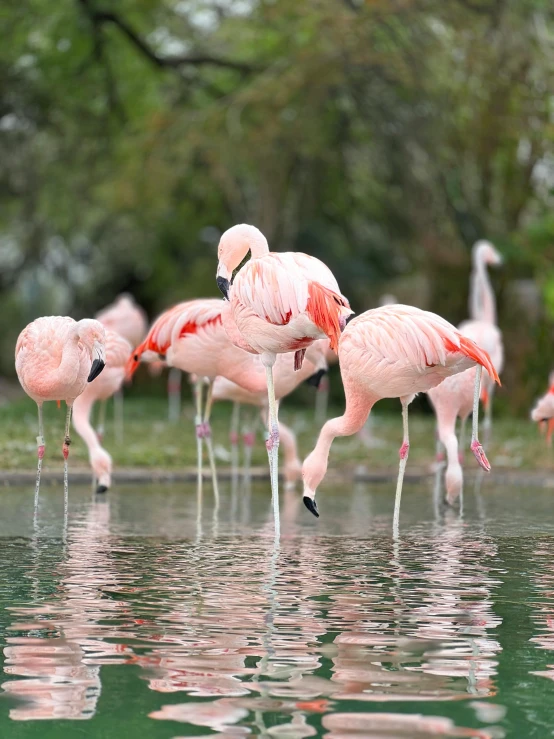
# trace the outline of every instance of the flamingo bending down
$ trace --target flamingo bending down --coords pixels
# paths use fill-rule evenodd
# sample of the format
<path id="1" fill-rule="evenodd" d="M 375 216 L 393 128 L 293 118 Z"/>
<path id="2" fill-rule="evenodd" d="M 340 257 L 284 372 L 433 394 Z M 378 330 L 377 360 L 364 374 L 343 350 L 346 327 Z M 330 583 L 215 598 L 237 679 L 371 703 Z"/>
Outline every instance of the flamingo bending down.
<path id="1" fill-rule="evenodd" d="M 196 376 L 196 414 L 195 425 L 197 441 L 198 467 L 198 479 L 200 485 L 202 473 L 202 444 L 206 442 L 216 494 L 217 488 L 215 465 L 209 420 L 213 398 L 212 391 L 215 377 L 222 376 L 253 392 L 259 392 L 265 388 L 263 367 L 254 372 L 254 358 L 231 342 L 223 326 L 223 315 L 230 309 L 223 300 L 210 298 L 187 301 L 170 308 L 154 322 L 145 340 L 134 351 L 127 368 L 127 376 L 132 375 L 141 360 L 149 361 L 163 356 L 169 365 Z M 209 378 L 206 403 L 203 399 L 203 377 Z"/>
<path id="2" fill-rule="evenodd" d="M 75 401 L 73 408 L 73 424 L 76 430 L 88 447 L 90 463 L 93 471 L 94 477 L 98 481 L 97 493 L 105 493 L 111 485 L 112 460 L 110 454 L 101 446 L 101 440 L 91 425 L 89 420 L 92 408 L 96 400 L 105 401 L 120 389 L 125 377 L 125 368 L 131 354 L 132 347 L 128 341 L 114 331 L 107 329 L 105 345 L 106 359 L 106 366 L 101 375 L 87 385 L 82 393 Z"/>
<path id="3" fill-rule="evenodd" d="M 552 436 L 554 432 L 554 373 L 551 373 L 549 379 L 549 388 L 546 394 L 538 400 L 535 406 L 531 412 L 531 419 L 540 424 L 547 423 L 546 441 L 549 446 L 552 442 Z"/>
<path id="4" fill-rule="evenodd" d="M 446 448 L 447 462 L 445 478 L 448 504 L 452 504 L 461 493 L 463 481 L 463 473 L 458 449 L 463 447 L 463 440 L 465 423 L 473 408 L 476 367 L 448 377 L 435 387 L 427 392 L 436 415 L 439 442 Z M 502 348 L 500 332 L 495 325 L 478 321 L 466 321 L 459 326 L 460 332 L 489 354 L 492 363 L 498 374 L 502 365 L 502 356 L 498 357 L 498 347 Z M 488 372 L 484 371 L 481 389 L 482 400 L 486 382 L 493 383 Z M 462 427 L 460 444 L 455 433 L 456 420 L 460 416 Z"/>
<path id="5" fill-rule="evenodd" d="M 232 341 L 245 350 L 260 355 L 266 371 L 269 412 L 268 437 L 266 444 L 268 450 L 276 533 L 279 529 L 278 473 L 278 447 L 279 443 L 278 414 L 274 387 L 273 368 L 278 354 L 295 352 L 295 369 L 300 369 L 306 348 L 315 340 L 329 337 L 332 350 L 336 350 L 341 332 L 345 328 L 347 318 L 352 312 L 331 271 L 319 260 L 299 252 L 270 253 L 266 238 L 256 227 L 241 223 L 229 229 L 222 235 L 218 248 L 217 285 L 230 304 L 230 313 L 225 323 L 226 328 Z M 233 281 L 233 273 L 250 251 L 251 258 L 237 273 Z"/>
<path id="6" fill-rule="evenodd" d="M 322 428 L 315 448 L 303 463 L 304 504 L 315 516 L 319 515 L 315 500 L 316 489 L 326 473 L 330 448 L 334 437 L 350 435 L 358 431 L 365 422 L 373 405 L 382 398 L 399 397 L 401 401 L 404 433 L 400 454 L 400 465 L 396 491 L 393 527 L 395 535 L 398 531 L 400 503 L 403 478 L 409 451 L 408 406 L 416 393 L 428 391 L 447 377 L 465 370 L 477 364 L 473 408 L 473 430 L 471 448 L 479 464 L 489 472 L 490 466 L 478 438 L 478 405 L 482 365 L 498 382 L 498 377 L 488 354 L 441 317 L 414 307 L 397 304 L 368 311 L 351 321 L 344 331 L 339 344 L 339 358 L 346 399 L 346 409 L 343 416 L 329 420 Z"/>
<path id="7" fill-rule="evenodd" d="M 489 241 L 481 240 L 475 243 L 472 250 L 472 258 L 473 266 L 470 279 L 469 314 L 471 322 L 482 324 L 481 328 L 477 325 L 473 326 L 471 337 L 483 348 L 487 350 L 498 373 L 503 369 L 503 349 L 502 336 L 499 330 L 494 334 L 487 331 L 487 326 L 497 326 L 496 300 L 487 270 L 487 266 L 500 266 L 503 262 L 502 256 Z M 490 433 L 492 422 L 492 400 L 495 383 L 488 375 L 483 378 L 482 398 L 485 410 L 484 426 L 487 437 Z M 459 327 L 465 334 L 464 323 Z"/>
<path id="8" fill-rule="evenodd" d="M 97 313 L 95 318 L 103 324 L 105 328 L 110 329 L 129 341 L 132 347 L 137 346 L 144 338 L 147 332 L 148 324 L 146 313 L 136 302 L 132 295 L 128 293 L 121 293 L 114 302 Z M 123 437 L 123 392 L 119 389 L 114 395 L 114 407 L 116 434 L 121 442 Z M 97 431 L 100 442 L 104 433 L 107 400 L 101 401 Z"/>
<path id="9" fill-rule="evenodd" d="M 15 350 L 15 366 L 19 381 L 25 391 L 38 405 L 39 433 L 37 438 L 38 462 L 35 495 L 35 507 L 38 502 L 41 469 L 45 448 L 42 409 L 43 402 L 65 399 L 67 407 L 65 433 L 63 446 L 64 466 L 64 491 L 67 498 L 68 486 L 68 462 L 70 439 L 70 424 L 71 412 L 74 401 L 84 390 L 88 382 L 92 382 L 102 371 L 105 365 L 105 329 L 97 320 L 85 319 L 78 322 L 69 317 L 52 316 L 38 318 L 27 326 L 19 335 Z"/>
<path id="10" fill-rule="evenodd" d="M 294 368 L 294 357 L 290 354 L 278 354 L 274 368 L 274 382 L 276 401 L 278 402 L 295 390 L 301 383 L 313 377 L 319 379 L 327 370 L 326 353 L 328 346 L 328 340 L 315 341 L 307 350 L 302 367 L 298 372 Z M 221 401 L 228 400 L 233 401 L 234 405 L 241 404 L 251 405 L 260 408 L 262 417 L 267 425 L 267 394 L 266 390 L 256 393 L 250 392 L 223 377 L 217 377 L 214 383 L 213 392 L 213 401 Z M 296 441 L 293 431 L 279 421 L 279 429 L 280 437 L 283 442 L 285 455 L 284 462 L 284 477 L 287 485 L 292 487 L 301 475 L 301 463 L 298 457 Z M 248 448 L 253 442 L 253 433 L 248 431 L 245 435 L 245 444 Z M 254 363 L 262 369 L 261 360 L 258 356 L 253 356 Z"/>

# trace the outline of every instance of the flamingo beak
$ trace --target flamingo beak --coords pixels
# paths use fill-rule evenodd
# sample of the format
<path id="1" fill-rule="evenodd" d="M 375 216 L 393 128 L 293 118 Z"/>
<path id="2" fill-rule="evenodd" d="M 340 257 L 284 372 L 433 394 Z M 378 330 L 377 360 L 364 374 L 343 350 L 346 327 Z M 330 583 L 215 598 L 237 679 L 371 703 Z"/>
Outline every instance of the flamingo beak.
<path id="1" fill-rule="evenodd" d="M 304 483 L 304 487 L 303 500 L 304 504 L 309 511 L 317 518 L 319 518 L 319 513 L 317 505 L 315 501 L 315 492 L 313 491 Z"/>
<path id="2" fill-rule="evenodd" d="M 90 372 L 87 381 L 92 382 L 101 373 L 105 366 L 105 349 L 103 344 L 96 340 L 95 339 L 93 346 L 93 360 Z"/>
<path id="3" fill-rule="evenodd" d="M 229 301 L 229 291 L 231 280 L 232 275 L 224 264 L 220 262 L 216 273 L 216 282 L 219 289 L 222 293 L 225 299 Z"/>
<path id="4" fill-rule="evenodd" d="M 306 379 L 305 383 L 316 388 L 319 388 L 321 381 L 325 374 L 327 374 L 327 369 L 320 369 Z"/>

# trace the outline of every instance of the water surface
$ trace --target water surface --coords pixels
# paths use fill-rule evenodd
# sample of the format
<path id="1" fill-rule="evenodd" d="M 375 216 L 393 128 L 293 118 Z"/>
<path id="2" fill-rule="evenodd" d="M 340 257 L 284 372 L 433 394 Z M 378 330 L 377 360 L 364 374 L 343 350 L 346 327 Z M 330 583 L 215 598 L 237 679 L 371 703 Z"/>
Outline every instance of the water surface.
<path id="1" fill-rule="evenodd" d="M 0 736 L 17 738 L 130 737 L 168 738 L 189 736 L 250 737 L 356 737 L 414 739 L 433 737 L 545 737 L 554 735 L 554 493 L 548 490 L 497 489 L 489 482 L 477 493 L 470 484 L 463 516 L 434 509 L 431 488 L 405 487 L 399 542 L 391 538 L 392 484 L 346 486 L 320 495 L 321 518 L 317 522 L 303 507 L 298 493 L 282 496 L 283 532 L 279 547 L 274 544 L 269 496 L 265 484 L 233 494 L 224 486 L 218 512 L 207 484 L 200 516 L 194 486 L 121 487 L 102 499 L 81 488 L 71 487 L 69 517 L 64 527 L 62 490 L 44 486 L 38 518 L 33 519 L 33 490 L 3 489 L 0 528 L 0 637 L 2 641 Z"/>

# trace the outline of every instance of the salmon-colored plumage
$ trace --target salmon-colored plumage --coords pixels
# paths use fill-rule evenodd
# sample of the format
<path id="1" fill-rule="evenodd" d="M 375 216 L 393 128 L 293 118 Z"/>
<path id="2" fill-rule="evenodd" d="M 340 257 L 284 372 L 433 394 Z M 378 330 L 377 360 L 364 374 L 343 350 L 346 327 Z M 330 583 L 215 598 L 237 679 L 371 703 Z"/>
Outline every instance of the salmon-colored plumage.
<path id="1" fill-rule="evenodd" d="M 441 317 L 414 307 L 397 304 L 370 310 L 351 321 L 342 334 L 339 345 L 339 359 L 346 399 L 346 409 L 343 416 L 329 421 L 323 426 L 315 448 L 305 461 L 303 467 L 304 489 L 304 503 L 314 514 L 318 515 L 314 500 L 317 487 L 325 475 L 331 443 L 335 437 L 354 434 L 363 426 L 372 407 L 378 400 L 388 397 L 399 397 L 403 407 L 404 438 L 400 453 L 401 462 L 395 504 L 394 528 L 397 529 L 402 482 L 409 448 L 407 408 L 416 393 L 425 392 L 438 385 L 447 377 L 460 373 L 473 366 L 483 366 L 496 375 L 488 355 Z M 474 435 L 471 448 L 481 465 L 490 469 L 474 428 Z"/>

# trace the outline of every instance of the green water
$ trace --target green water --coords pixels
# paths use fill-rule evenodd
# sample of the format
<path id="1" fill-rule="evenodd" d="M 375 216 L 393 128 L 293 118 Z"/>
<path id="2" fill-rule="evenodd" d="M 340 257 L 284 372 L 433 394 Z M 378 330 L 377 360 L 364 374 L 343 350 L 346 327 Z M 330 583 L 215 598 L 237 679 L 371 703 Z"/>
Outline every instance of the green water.
<path id="1" fill-rule="evenodd" d="M 68 520 L 64 524 L 63 495 L 60 489 L 43 487 L 38 518 L 33 518 L 33 491 L 8 488 L 2 490 L 0 606 L 1 665 L 0 738 L 43 739 L 211 736 L 424 738 L 429 737 L 545 737 L 554 735 L 554 491 L 496 487 L 489 481 L 478 493 L 470 483 L 463 516 L 434 509 L 431 488 L 405 487 L 399 542 L 391 538 L 392 484 L 348 486 L 320 494 L 321 518 L 317 522 L 302 506 L 298 494 L 282 495 L 283 534 L 278 548 L 273 542 L 270 503 L 265 485 L 233 493 L 224 485 L 218 512 L 207 485 L 200 516 L 193 486 L 121 487 L 100 500 L 86 489 L 71 488 Z"/>

